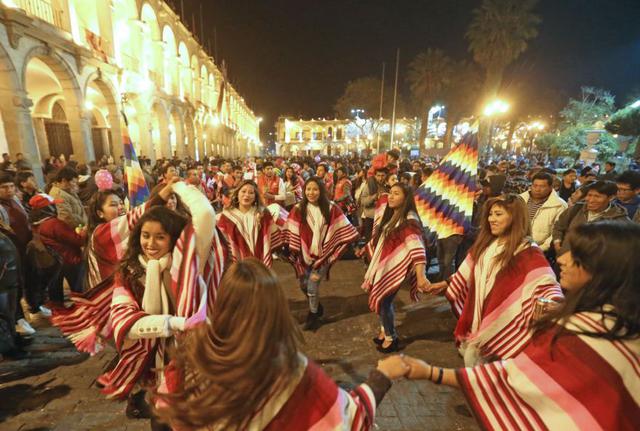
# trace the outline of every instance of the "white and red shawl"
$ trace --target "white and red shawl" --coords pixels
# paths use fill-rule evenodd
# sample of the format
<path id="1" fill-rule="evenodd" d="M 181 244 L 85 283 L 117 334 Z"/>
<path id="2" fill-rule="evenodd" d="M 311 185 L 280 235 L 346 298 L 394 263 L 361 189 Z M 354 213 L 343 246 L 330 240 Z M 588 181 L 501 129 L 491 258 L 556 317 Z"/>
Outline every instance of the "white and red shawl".
<path id="1" fill-rule="evenodd" d="M 424 245 L 422 238 L 423 231 L 421 223 L 416 213 L 410 213 L 405 221 L 385 235 L 383 230 L 379 228 L 379 219 L 377 221 L 372 238 L 365 248 L 370 263 L 362 287 L 365 291 L 369 292 L 369 308 L 378 313 L 382 300 L 399 289 L 402 282 L 406 279 L 411 283 L 411 297 L 414 301 L 418 300 L 417 278 L 414 269 L 416 265 L 426 264 L 426 257 Z"/>
<path id="2" fill-rule="evenodd" d="M 254 222 L 252 226 L 247 226 L 243 219 L 243 215 L 238 208 L 226 208 L 220 215 L 217 222 L 217 226 L 227 249 L 227 266 L 234 262 L 250 257 L 254 257 L 261 261 L 268 267 L 272 267 L 272 253 L 284 244 L 284 239 L 282 233 L 269 209 L 263 208 L 254 212 Z"/>
<path id="3" fill-rule="evenodd" d="M 523 351 L 511 359 L 484 364 L 471 368 L 464 368 L 457 371 L 457 379 L 477 420 L 485 430 L 609 430 L 630 431 L 640 429 L 640 339 L 615 341 L 578 334 L 584 331 L 602 333 L 613 323 L 609 320 L 603 320 L 601 313 L 582 312 L 572 315 L 562 326 L 573 333 L 557 335 L 558 326 L 535 335 Z"/>
<path id="4" fill-rule="evenodd" d="M 373 429 L 376 406 L 376 401 L 373 393 L 367 384 L 362 384 L 350 392 L 343 390 L 315 363 L 304 358 L 303 367 L 289 386 L 283 392 L 273 399 L 269 400 L 265 406 L 254 418 L 248 428 L 267 431 L 347 430 L 356 431 L 365 431 Z"/>
<path id="5" fill-rule="evenodd" d="M 323 220 L 313 221 L 308 210 L 306 220 L 303 220 L 300 210 L 300 204 L 295 205 L 289 214 L 285 228 L 285 240 L 289 244 L 290 258 L 299 279 L 303 276 L 305 268 L 319 269 L 324 266 L 331 266 L 344 252 L 349 244 L 357 240 L 359 236 L 357 231 L 352 225 L 337 205 L 331 202 L 330 211 L 330 219 L 328 224 Z M 322 223 L 321 233 L 322 237 L 320 242 L 321 248 L 318 256 L 311 254 L 311 248 L 313 237 L 312 227 L 313 223 Z"/>
<path id="6" fill-rule="evenodd" d="M 105 387 L 101 390 L 110 398 L 125 398 L 136 384 L 153 376 L 158 370 L 152 371 L 149 365 L 153 363 L 154 354 L 164 356 L 164 344 L 157 339 L 130 339 L 126 336 L 134 323 L 147 315 L 143 310 L 130 285 L 118 274 L 115 279 L 111 310 L 111 317 L 116 347 L 119 353 L 119 361 L 114 369 L 98 378 L 98 382 Z M 196 244 L 196 235 L 193 225 L 189 224 L 183 231 L 174 248 L 172 254 L 170 294 L 175 303 L 175 315 L 188 318 L 187 325 L 192 326 L 194 322 L 201 322 L 206 319 L 207 311 L 213 308 L 215 292 L 222 274 L 223 265 L 221 244 L 215 232 L 212 237 L 211 248 L 201 274 Z M 180 372 L 170 363 L 161 371 L 166 385 L 162 392 L 174 392 L 180 384 Z"/>
<path id="7" fill-rule="evenodd" d="M 125 253 L 131 231 L 144 212 L 152 206 L 150 201 L 131 210 L 124 215 L 116 218 L 110 222 L 99 225 L 93 232 L 88 245 L 87 255 L 88 267 L 88 291 L 81 293 L 71 292 L 71 299 L 73 303 L 70 308 L 53 308 L 52 323 L 59 328 L 66 337 L 71 340 L 79 351 L 89 353 L 93 355 L 102 350 L 104 341 L 111 337 L 113 330 L 110 323 L 110 309 L 113 292 L 113 284 L 112 277 Z"/>
<path id="8" fill-rule="evenodd" d="M 564 297 L 554 274 L 540 248 L 534 244 L 523 248 L 515 254 L 509 267 L 502 268 L 496 275 L 491 289 L 481 303 L 476 304 L 476 284 L 474 278 L 475 263 L 469 254 L 458 270 L 450 279 L 445 295 L 451 304 L 453 312 L 458 319 L 454 334 L 458 345 L 465 344 L 479 353 L 480 358 L 491 359 L 506 359 L 512 357 L 522 350 L 531 337 L 530 324 L 537 298 L 544 298 L 559 302 L 563 301 Z M 480 323 L 476 332 L 472 330 L 474 319 Z M 480 316 L 475 316 L 476 310 L 480 310 Z"/>

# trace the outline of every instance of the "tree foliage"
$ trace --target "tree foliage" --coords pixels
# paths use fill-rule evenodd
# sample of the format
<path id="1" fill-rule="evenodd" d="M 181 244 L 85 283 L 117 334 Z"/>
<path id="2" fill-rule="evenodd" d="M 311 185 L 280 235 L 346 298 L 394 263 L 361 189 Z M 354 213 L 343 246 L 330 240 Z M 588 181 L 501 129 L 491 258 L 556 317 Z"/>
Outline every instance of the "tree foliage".
<path id="1" fill-rule="evenodd" d="M 605 129 L 611 133 L 628 136 L 640 136 L 640 107 L 634 108 L 630 106 L 616 112 L 605 124 Z"/>
<path id="2" fill-rule="evenodd" d="M 438 99 L 442 98 L 444 90 L 449 83 L 451 74 L 454 68 L 454 63 L 442 50 L 429 48 L 426 52 L 419 53 L 410 63 L 407 78 L 410 86 L 412 97 L 416 101 L 419 108 L 421 123 L 419 142 L 422 147 L 427 134 L 429 110 Z"/>
<path id="3" fill-rule="evenodd" d="M 467 31 L 466 36 L 469 41 L 469 49 L 473 56 L 474 60 L 486 70 L 485 87 L 485 96 L 494 97 L 500 86 L 504 69 L 515 60 L 527 49 L 529 41 L 536 37 L 538 33 L 537 28 L 541 21 L 540 17 L 532 12 L 538 0 L 484 0 L 481 5 L 473 11 L 472 21 Z"/>
<path id="4" fill-rule="evenodd" d="M 475 64 L 462 60 L 453 65 L 449 81 L 443 90 L 443 94 L 442 99 L 446 107 L 446 118 L 447 130 L 445 134 L 445 144 L 450 145 L 453 128 L 463 117 L 472 115 L 474 112 L 481 86 L 481 81 L 480 72 Z"/>
<path id="5" fill-rule="evenodd" d="M 352 109 L 365 109 L 364 117 L 378 118 L 380 111 L 380 97 L 381 83 L 380 79 L 373 77 L 362 77 L 349 81 L 343 93 L 334 106 L 334 110 L 337 115 L 342 118 L 350 118 L 354 115 L 351 112 Z M 393 107 L 393 87 L 387 84 L 384 89 L 383 106 L 382 117 L 390 118 Z M 402 96 L 398 93 L 398 98 L 396 104 L 396 116 L 406 116 L 407 112 L 406 105 Z"/>
<path id="6" fill-rule="evenodd" d="M 567 105 L 560 113 L 561 123 L 557 134 L 546 134 L 537 138 L 535 144 L 540 151 L 547 151 L 552 156 L 566 156 L 574 158 L 578 158 L 581 151 L 587 147 L 587 135 L 590 130 L 601 129 L 604 123 L 614 110 L 614 97 L 608 91 L 591 87 L 582 87 L 580 99 L 570 99 Z M 618 141 L 610 134 L 605 132 L 599 134 L 599 140 L 593 147 L 598 151 L 599 160 L 606 160 L 614 156 L 618 151 Z"/>

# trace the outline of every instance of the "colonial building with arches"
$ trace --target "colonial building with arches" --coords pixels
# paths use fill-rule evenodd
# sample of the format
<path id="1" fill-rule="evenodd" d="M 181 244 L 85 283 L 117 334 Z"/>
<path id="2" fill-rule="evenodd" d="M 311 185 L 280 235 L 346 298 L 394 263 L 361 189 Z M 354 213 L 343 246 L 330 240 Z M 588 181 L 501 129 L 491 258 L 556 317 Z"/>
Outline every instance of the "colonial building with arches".
<path id="1" fill-rule="evenodd" d="M 42 161 L 50 156 L 73 155 L 77 161 L 87 162 L 108 154 L 118 158 L 122 155 L 122 111 L 127 116 L 129 133 L 138 154 L 152 158 L 189 155 L 200 159 L 206 156 L 238 157 L 257 154 L 260 149 L 259 130 L 260 120 L 226 79 L 221 69 L 167 4 L 159 0 L 0 0 L 0 152 L 23 153 L 38 172 Z"/>

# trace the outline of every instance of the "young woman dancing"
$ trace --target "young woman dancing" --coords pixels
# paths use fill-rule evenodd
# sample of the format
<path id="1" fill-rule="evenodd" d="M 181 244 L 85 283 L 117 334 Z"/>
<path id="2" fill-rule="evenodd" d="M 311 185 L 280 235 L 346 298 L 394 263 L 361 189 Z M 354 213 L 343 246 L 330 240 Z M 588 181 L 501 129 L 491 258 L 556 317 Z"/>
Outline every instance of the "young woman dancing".
<path id="1" fill-rule="evenodd" d="M 272 266 L 272 253 L 284 244 L 283 236 L 268 208 L 263 206 L 257 184 L 251 180 L 243 180 L 233 193 L 230 204 L 218 217 L 217 226 L 227 249 L 227 259 L 230 263 L 239 261 L 252 256 L 263 262 L 268 267 Z"/>
<path id="2" fill-rule="evenodd" d="M 359 236 L 356 230 L 349 222 L 338 206 L 329 201 L 323 181 L 317 177 L 311 177 L 305 184 L 303 201 L 293 207 L 288 217 L 285 229 L 286 240 L 289 245 L 290 257 L 302 288 L 308 297 L 309 305 L 309 312 L 305 325 L 305 330 L 317 329 L 320 324 L 320 318 L 323 314 L 323 309 L 319 299 L 319 287 L 322 277 L 326 276 L 331 266 L 344 252 L 349 244 L 355 241 Z"/>
<path id="3" fill-rule="evenodd" d="M 126 251 L 130 233 L 139 219 L 146 211 L 155 206 L 164 205 L 165 201 L 172 192 L 173 184 L 179 179 L 175 179 L 172 184 L 167 184 L 159 193 L 144 204 L 124 213 L 121 199 L 113 190 L 98 191 L 90 201 L 88 214 L 89 222 L 88 239 L 85 251 L 87 262 L 87 273 L 85 283 L 85 292 L 81 294 L 71 293 L 72 304 L 69 308 L 57 307 L 53 309 L 52 323 L 60 329 L 64 335 L 72 341 L 78 350 L 93 355 L 101 351 L 106 340 L 110 340 L 113 332 L 109 319 L 111 300 L 113 292 L 113 277 Z"/>
<path id="4" fill-rule="evenodd" d="M 530 225 L 524 200 L 514 193 L 487 201 L 482 219 L 480 233 L 465 260 L 454 275 L 448 280 L 433 284 L 427 288 L 428 292 L 445 294 L 458 320 L 454 334 L 461 353 L 467 366 L 499 359 L 512 357 L 524 348 L 531 336 L 530 325 L 537 300 L 561 303 L 563 295 L 553 272 L 540 248 L 530 240 Z"/>
<path id="5" fill-rule="evenodd" d="M 459 369 L 438 368 L 412 358 L 403 358 L 412 367 L 408 378 L 429 380 L 461 388 L 482 429 L 492 430 L 515 429 L 524 430 L 593 429 L 631 431 L 640 429 L 640 296 L 638 292 L 640 270 L 635 257 L 640 256 L 640 226 L 629 222 L 613 221 L 598 221 L 579 226 L 567 236 L 568 252 L 557 258 L 561 269 L 560 283 L 567 293 L 567 301 L 534 325 L 534 336 L 524 350 L 510 359 Z"/>
<path id="6" fill-rule="evenodd" d="M 422 238 L 423 229 L 415 207 L 413 193 L 410 187 L 402 183 L 397 183 L 391 187 L 381 220 L 376 220 L 371 241 L 358 254 L 366 253 L 370 262 L 362 286 L 365 291 L 369 292 L 369 308 L 378 314 L 381 326 L 379 334 L 374 340 L 379 350 L 385 353 L 396 351 L 398 347 L 398 337 L 395 329 L 393 301 L 403 281 L 408 280 L 411 286 L 411 298 L 417 300 L 418 291 L 426 289 L 429 283 L 426 277 L 426 256 Z"/>
<path id="7" fill-rule="evenodd" d="M 177 429 L 191 429 L 276 431 L 337 430 L 365 431 L 373 428 L 375 411 L 391 384 L 390 380 L 405 375 L 409 370 L 400 357 L 388 358 L 378 363 L 377 369 L 371 372 L 367 381 L 349 392 L 342 389 L 316 364 L 303 355 L 299 349 L 302 336 L 289 311 L 287 299 L 274 273 L 257 260 L 250 258 L 234 264 L 227 270 L 221 282 L 209 325 L 204 325 L 188 334 L 178 353 L 177 365 L 185 370 L 186 377 L 182 392 L 167 398 L 167 406 L 159 409 L 160 417 Z"/>

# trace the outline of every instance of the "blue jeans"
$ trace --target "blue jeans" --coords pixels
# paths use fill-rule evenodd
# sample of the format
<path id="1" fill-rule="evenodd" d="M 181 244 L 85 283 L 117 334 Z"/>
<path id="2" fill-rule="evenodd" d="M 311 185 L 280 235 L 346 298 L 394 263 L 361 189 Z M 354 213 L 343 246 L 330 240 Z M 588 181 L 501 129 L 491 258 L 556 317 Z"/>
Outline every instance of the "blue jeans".
<path id="1" fill-rule="evenodd" d="M 383 327 L 386 339 L 397 339 L 397 334 L 395 329 L 394 320 L 394 307 L 393 302 L 396 295 L 397 291 L 382 299 L 380 307 L 379 317 L 382 328 Z"/>
<path id="2" fill-rule="evenodd" d="M 312 313 L 316 313 L 318 309 L 319 301 L 318 295 L 320 282 L 326 275 L 328 269 L 327 265 L 316 270 L 313 270 L 309 267 L 305 269 L 305 273 L 303 279 L 303 283 L 306 287 L 306 293 L 308 298 L 309 304 L 309 308 Z M 319 276 L 318 280 L 315 281 L 311 279 L 311 274 L 315 274 Z"/>

